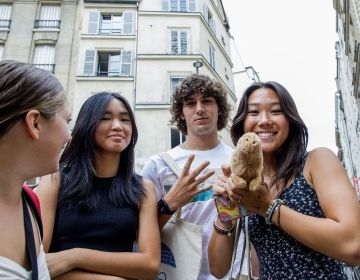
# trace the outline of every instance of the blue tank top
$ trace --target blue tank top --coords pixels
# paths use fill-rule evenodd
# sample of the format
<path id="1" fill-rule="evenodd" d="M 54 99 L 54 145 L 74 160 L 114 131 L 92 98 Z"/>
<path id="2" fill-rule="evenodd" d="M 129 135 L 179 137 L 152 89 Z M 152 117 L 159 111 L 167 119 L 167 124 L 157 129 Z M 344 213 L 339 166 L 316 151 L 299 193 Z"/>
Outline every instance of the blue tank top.
<path id="1" fill-rule="evenodd" d="M 249 216 L 249 237 L 257 252 L 260 264 L 260 279 L 266 280 L 285 279 L 303 280 L 318 279 L 336 280 L 347 279 L 342 269 L 342 264 L 333 259 L 311 249 L 303 245 L 285 232 L 281 230 L 275 225 L 270 226 L 266 224 L 264 218 L 257 215 Z M 315 191 L 309 185 L 301 173 L 288 188 L 280 193 L 279 198 L 285 201 L 286 206 L 300 213 L 311 216 L 318 217 L 325 217 L 322 211 Z"/>
<path id="2" fill-rule="evenodd" d="M 94 183 L 95 187 L 93 195 L 98 195 L 99 198 L 97 208 L 93 210 L 85 210 L 78 207 L 66 208 L 60 203 L 58 204 L 55 221 L 53 236 L 49 252 L 56 252 L 73 248 L 85 248 L 110 252 L 131 252 L 133 248 L 133 243 L 136 239 L 137 230 L 139 225 L 139 212 L 138 207 L 128 205 L 124 206 L 117 206 L 109 199 L 109 189 L 112 182 L 113 178 L 102 178 L 94 177 Z"/>

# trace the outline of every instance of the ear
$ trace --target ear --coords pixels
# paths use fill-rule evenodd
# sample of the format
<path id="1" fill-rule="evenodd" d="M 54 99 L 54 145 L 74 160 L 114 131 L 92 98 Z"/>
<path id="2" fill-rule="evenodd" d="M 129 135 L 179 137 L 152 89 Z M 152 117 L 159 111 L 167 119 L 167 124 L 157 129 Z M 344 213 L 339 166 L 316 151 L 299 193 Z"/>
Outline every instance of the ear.
<path id="1" fill-rule="evenodd" d="M 39 139 L 40 127 L 40 118 L 41 116 L 39 111 L 37 110 L 31 110 L 26 114 L 25 119 L 25 125 L 26 129 L 29 134 L 30 137 L 35 140 Z"/>

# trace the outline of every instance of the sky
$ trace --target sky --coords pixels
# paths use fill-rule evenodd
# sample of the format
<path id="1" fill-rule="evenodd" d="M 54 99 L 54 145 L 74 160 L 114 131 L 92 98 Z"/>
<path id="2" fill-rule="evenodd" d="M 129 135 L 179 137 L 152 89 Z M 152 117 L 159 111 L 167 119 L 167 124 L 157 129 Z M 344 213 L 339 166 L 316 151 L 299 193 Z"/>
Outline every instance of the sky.
<path id="1" fill-rule="evenodd" d="M 335 17 L 335 11 L 330 0 L 222 0 L 230 25 L 230 32 L 234 39 L 231 40 L 232 58 L 234 65 L 233 72 L 243 70 L 245 66 L 252 66 L 258 74 L 262 81 L 277 81 L 287 88 L 294 100 L 301 116 L 309 130 L 309 150 L 319 146 L 328 147 L 336 153 L 337 149 L 335 142 L 335 99 L 336 85 L 335 81 L 336 73 L 335 44 L 337 40 Z M 236 74 L 233 79 L 237 79 Z M 237 92 L 238 96 L 242 94 Z"/>

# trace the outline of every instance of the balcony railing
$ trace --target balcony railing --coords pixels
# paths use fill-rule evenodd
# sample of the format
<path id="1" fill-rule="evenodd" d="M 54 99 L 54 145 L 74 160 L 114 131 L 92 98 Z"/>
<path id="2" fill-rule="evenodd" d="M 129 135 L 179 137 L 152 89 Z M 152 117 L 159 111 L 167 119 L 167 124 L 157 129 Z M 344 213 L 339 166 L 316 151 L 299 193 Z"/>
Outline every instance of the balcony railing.
<path id="1" fill-rule="evenodd" d="M 122 35 L 123 31 L 122 29 L 99 29 L 99 33 L 97 34 L 104 35 Z"/>
<path id="2" fill-rule="evenodd" d="M 36 29 L 44 28 L 45 29 L 60 29 L 60 25 L 61 21 L 59 20 L 35 20 L 34 27 Z"/>
<path id="3" fill-rule="evenodd" d="M 11 24 L 11 20 L 6 20 L 0 19 L 0 28 L 5 28 L 10 29 Z"/>
<path id="4" fill-rule="evenodd" d="M 55 64 L 33 64 L 33 66 L 34 66 L 41 69 L 48 71 L 54 74 Z"/>

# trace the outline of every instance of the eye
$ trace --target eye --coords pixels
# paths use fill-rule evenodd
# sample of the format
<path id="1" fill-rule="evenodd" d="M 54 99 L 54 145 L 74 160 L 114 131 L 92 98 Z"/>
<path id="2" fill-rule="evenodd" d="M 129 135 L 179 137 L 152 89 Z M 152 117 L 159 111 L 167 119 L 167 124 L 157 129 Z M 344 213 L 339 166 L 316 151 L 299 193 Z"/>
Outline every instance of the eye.
<path id="1" fill-rule="evenodd" d="M 270 112 L 274 115 L 277 115 L 282 114 L 282 110 L 280 109 L 275 109 Z"/>
<path id="2" fill-rule="evenodd" d="M 249 110 L 247 113 L 248 115 L 253 116 L 257 115 L 258 113 L 258 111 L 256 110 Z"/>
<path id="3" fill-rule="evenodd" d="M 104 116 L 100 119 L 103 121 L 105 121 L 110 120 L 110 117 L 106 116 Z"/>

